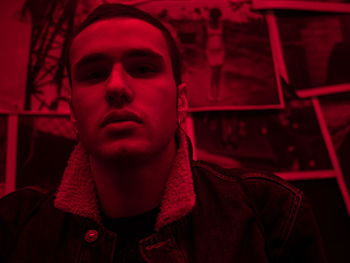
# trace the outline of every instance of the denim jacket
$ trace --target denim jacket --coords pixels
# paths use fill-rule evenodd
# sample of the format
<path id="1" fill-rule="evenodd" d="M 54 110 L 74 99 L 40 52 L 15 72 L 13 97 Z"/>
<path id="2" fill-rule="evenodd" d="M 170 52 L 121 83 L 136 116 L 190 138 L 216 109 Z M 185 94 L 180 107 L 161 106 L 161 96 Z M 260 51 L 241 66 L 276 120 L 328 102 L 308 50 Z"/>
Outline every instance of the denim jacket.
<path id="1" fill-rule="evenodd" d="M 240 169 L 225 169 L 202 162 L 193 161 L 189 156 L 190 148 L 184 134 L 180 134 L 178 152 L 161 201 L 160 210 L 153 234 L 139 241 L 139 252 L 145 262 L 159 263 L 208 262 L 218 263 L 235 262 L 284 262 L 296 262 L 300 263 L 325 262 L 321 241 L 309 203 L 301 191 L 274 175 Z M 0 262 L 73 262 L 113 262 L 118 235 L 108 230 L 101 222 L 97 198 L 85 151 L 79 145 L 73 152 L 59 188 L 54 193 L 32 188 L 23 188 L 0 199 Z"/>

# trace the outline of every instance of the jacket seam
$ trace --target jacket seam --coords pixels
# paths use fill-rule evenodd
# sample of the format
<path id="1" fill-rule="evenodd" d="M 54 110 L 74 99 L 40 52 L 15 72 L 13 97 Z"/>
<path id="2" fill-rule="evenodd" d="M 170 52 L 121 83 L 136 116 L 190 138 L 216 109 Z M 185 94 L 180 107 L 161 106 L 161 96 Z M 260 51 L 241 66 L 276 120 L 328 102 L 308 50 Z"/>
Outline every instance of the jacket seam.
<path id="1" fill-rule="evenodd" d="M 280 248 L 276 254 L 276 258 L 278 261 L 278 259 L 282 254 L 291 232 L 293 228 L 300 205 L 302 197 L 302 192 L 298 189 L 291 185 L 284 184 L 283 182 L 279 182 L 272 178 L 263 174 L 256 176 L 259 174 L 246 174 L 244 177 L 248 180 L 252 179 L 269 181 L 275 183 L 280 186 L 287 190 L 293 195 L 292 198 L 293 202 L 289 211 L 288 216 L 285 223 L 284 223 L 280 232 L 280 236 L 283 241 L 283 242 Z"/>
<path id="2" fill-rule="evenodd" d="M 17 190 L 16 192 L 23 191 L 32 191 L 40 193 L 45 195 L 46 194 L 50 193 L 49 192 L 48 190 L 40 188 L 41 187 L 31 186 L 26 186 L 24 187 L 23 187 Z"/>
<path id="3" fill-rule="evenodd" d="M 240 177 L 239 180 L 243 190 L 247 197 L 248 202 L 250 206 L 254 213 L 258 227 L 261 232 L 263 236 L 265 241 L 267 240 L 267 237 L 265 229 L 263 224 L 261 220 L 261 215 L 259 211 L 256 206 L 255 202 L 253 200 L 251 191 L 248 188 L 243 181 L 242 177 L 241 179 Z M 269 246 L 269 245 L 266 241 L 267 251 L 268 252 L 270 251 Z M 267 255 L 270 257 L 270 254 Z"/>
<path id="4" fill-rule="evenodd" d="M 264 180 L 272 182 L 281 186 L 290 192 L 291 192 L 297 196 L 299 196 L 301 195 L 301 191 L 297 188 L 294 186 L 290 184 L 286 184 L 282 181 L 276 180 L 276 179 L 266 175 L 262 173 L 248 173 L 242 176 L 245 177 L 249 180 L 250 179 Z"/>
<path id="5" fill-rule="evenodd" d="M 237 179 L 235 178 L 230 177 L 223 174 L 209 166 L 202 163 L 195 163 L 194 162 L 193 167 L 197 166 L 198 167 L 206 169 L 212 173 L 215 176 L 221 179 L 226 181 L 233 182 L 237 181 Z"/>
<path id="6" fill-rule="evenodd" d="M 290 184 L 286 185 L 288 184 L 283 183 L 283 181 L 276 180 L 276 178 L 274 178 L 263 173 L 259 173 L 250 171 L 247 171 L 247 173 L 240 176 L 238 176 L 235 178 L 230 177 L 223 174 L 211 167 L 205 164 L 199 162 L 195 162 L 193 166 L 195 167 L 195 166 L 207 169 L 208 170 L 215 176 L 223 180 L 231 182 L 237 181 L 237 178 L 243 177 L 242 178 L 242 179 L 247 178 L 248 180 L 251 179 L 266 180 L 274 183 L 280 186 L 281 186 L 290 192 L 297 196 L 301 196 L 301 191 L 297 188 Z"/>
<path id="7" fill-rule="evenodd" d="M 282 233 L 284 234 L 284 241 L 282 245 L 278 254 L 278 258 L 279 257 L 281 256 L 288 241 L 290 237 L 292 231 L 295 225 L 295 223 L 299 210 L 302 200 L 302 196 L 299 197 L 297 194 L 294 199 L 294 203 L 290 211 L 289 216 L 289 217 L 285 226 L 283 229 Z"/>
<path id="8" fill-rule="evenodd" d="M 139 248 L 141 255 L 146 262 L 148 263 L 152 262 L 151 261 L 147 253 L 146 248 L 145 242 L 148 242 L 146 241 L 151 240 L 154 235 L 154 234 L 152 235 L 141 240 L 140 240 L 139 244 Z"/>
<path id="9" fill-rule="evenodd" d="M 146 254 L 146 252 L 145 252 L 142 244 L 139 244 L 139 248 L 141 255 L 146 262 L 149 263 L 151 262 L 149 258 Z"/>
<path id="10" fill-rule="evenodd" d="M 269 181 L 275 183 L 280 186 L 287 190 L 293 195 L 293 204 L 292 204 L 287 217 L 286 221 L 283 225 L 281 232 L 280 230 L 280 235 L 283 242 L 280 248 L 276 254 L 276 258 L 278 261 L 278 259 L 282 254 L 291 232 L 293 228 L 300 205 L 302 197 L 302 192 L 298 189 L 292 185 L 288 185 L 281 182 L 276 181 L 275 179 L 270 177 L 263 174 L 254 173 L 248 174 L 244 175 L 247 181 L 248 180 L 252 179 Z"/>

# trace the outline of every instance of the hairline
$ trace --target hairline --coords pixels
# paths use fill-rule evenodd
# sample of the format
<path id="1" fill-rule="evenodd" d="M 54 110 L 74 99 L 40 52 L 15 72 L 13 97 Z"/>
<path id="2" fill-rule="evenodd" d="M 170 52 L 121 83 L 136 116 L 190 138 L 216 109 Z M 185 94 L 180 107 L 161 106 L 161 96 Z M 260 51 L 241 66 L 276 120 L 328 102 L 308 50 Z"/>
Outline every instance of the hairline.
<path id="1" fill-rule="evenodd" d="M 147 21 L 146 20 L 135 17 L 129 16 L 117 16 L 115 17 L 109 17 L 100 19 L 93 22 L 87 26 L 85 27 L 75 35 L 74 36 L 70 41 L 68 48 L 68 60 L 70 71 L 71 73 L 72 67 L 72 66 L 70 62 L 71 56 L 70 57 L 72 47 L 75 39 L 83 32 L 88 28 L 93 25 L 100 22 L 105 21 L 117 19 L 133 19 L 137 20 L 142 21 L 152 26 L 159 31 L 166 44 L 167 53 L 169 58 L 171 67 L 172 67 L 172 60 L 170 47 L 166 37 L 164 33 L 157 27 Z M 158 52 L 160 51 L 156 50 L 149 49 L 149 51 L 151 51 L 158 55 L 163 56 Z M 140 48 L 141 51 L 141 49 L 143 50 L 145 48 Z M 140 50 L 137 47 L 136 50 Z M 174 78 L 174 82 L 175 80 L 175 76 Z"/>
<path id="2" fill-rule="evenodd" d="M 172 74 L 174 81 L 176 85 L 182 84 L 181 63 L 179 56 L 179 51 L 174 39 L 169 31 L 160 21 L 149 14 L 148 13 L 133 7 L 129 6 L 131 9 L 133 8 L 142 13 L 146 14 L 146 18 L 144 17 L 139 17 L 134 14 L 118 14 L 114 16 L 100 17 L 85 26 L 84 27 L 84 23 L 97 8 L 88 15 L 86 19 L 82 22 L 78 28 L 77 32 L 72 35 L 68 42 L 66 53 L 66 67 L 70 85 L 72 90 L 72 78 L 70 60 L 70 51 L 73 43 L 76 37 L 87 28 L 92 25 L 100 21 L 104 21 L 113 19 L 118 18 L 126 18 L 135 19 L 143 21 L 152 26 L 160 31 L 166 43 L 167 49 L 171 64 L 172 70 Z M 151 22 L 153 19 L 155 23 Z M 151 21 L 148 21 L 149 18 Z"/>

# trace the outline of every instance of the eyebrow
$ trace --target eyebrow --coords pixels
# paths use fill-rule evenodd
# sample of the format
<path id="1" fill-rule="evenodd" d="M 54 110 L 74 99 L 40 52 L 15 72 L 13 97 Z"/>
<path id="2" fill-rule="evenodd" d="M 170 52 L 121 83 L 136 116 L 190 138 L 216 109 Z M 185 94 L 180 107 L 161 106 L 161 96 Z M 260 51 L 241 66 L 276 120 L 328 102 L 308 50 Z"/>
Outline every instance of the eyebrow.
<path id="1" fill-rule="evenodd" d="M 163 56 L 159 53 L 151 49 L 145 48 L 141 48 L 139 49 L 133 49 L 128 51 L 124 54 L 122 56 L 122 61 L 125 60 L 132 58 L 149 58 L 154 59 L 157 61 L 164 61 L 164 60 Z M 106 54 L 102 53 L 94 53 L 82 57 L 74 66 L 74 67 L 76 71 L 83 67 L 83 66 L 105 60 L 110 60 L 110 59 Z"/>
<path id="2" fill-rule="evenodd" d="M 122 56 L 122 60 L 130 58 L 139 58 L 137 57 L 146 58 L 150 58 L 158 60 L 164 60 L 163 56 L 159 53 L 151 49 L 146 48 L 143 48 L 139 49 L 133 49 L 128 51 Z"/>
<path id="3" fill-rule="evenodd" d="M 94 53 L 82 57 L 74 66 L 75 70 L 77 71 L 81 68 L 86 65 L 92 64 L 100 61 L 107 60 L 111 60 L 105 54 L 101 53 Z"/>

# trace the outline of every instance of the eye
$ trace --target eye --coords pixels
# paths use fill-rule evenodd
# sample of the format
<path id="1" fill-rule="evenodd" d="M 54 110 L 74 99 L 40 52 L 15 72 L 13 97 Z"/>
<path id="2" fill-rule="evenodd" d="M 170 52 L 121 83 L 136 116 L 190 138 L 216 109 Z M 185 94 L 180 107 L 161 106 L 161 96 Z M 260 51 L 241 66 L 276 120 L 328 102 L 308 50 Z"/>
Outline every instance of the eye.
<path id="1" fill-rule="evenodd" d="M 129 56 L 125 56 L 122 60 L 123 66 L 125 70 L 131 77 L 144 79 L 151 78 L 158 76 L 164 69 L 164 64 L 161 58 L 156 57 L 152 56 L 148 56 L 142 55 L 138 56 L 134 54 L 135 55 Z"/>
<path id="2" fill-rule="evenodd" d="M 125 66 L 125 68 L 128 74 L 135 78 L 148 78 L 152 77 L 156 75 L 160 72 L 160 67 L 154 64 L 150 63 L 130 63 L 130 64 Z"/>
<path id="3" fill-rule="evenodd" d="M 92 55 L 83 58 L 77 63 L 75 67 L 74 80 L 78 82 L 82 82 L 83 84 L 90 85 L 99 83 L 105 81 L 109 76 L 111 72 L 112 68 L 112 60 L 107 57 L 102 56 L 98 55 Z"/>
<path id="4" fill-rule="evenodd" d="M 94 70 L 96 71 L 88 72 L 88 74 L 86 76 L 86 80 L 93 82 L 98 82 L 103 81 L 107 79 L 110 73 L 106 70 Z"/>
<path id="5" fill-rule="evenodd" d="M 129 69 L 130 71 L 135 77 L 138 76 L 142 77 L 143 76 L 148 76 L 156 73 L 159 71 L 155 65 L 151 64 L 140 63 L 133 66 Z"/>
<path id="6" fill-rule="evenodd" d="M 77 73 L 77 77 L 76 79 L 81 82 L 86 82 L 92 84 L 99 83 L 104 81 L 109 77 L 110 73 L 110 69 L 101 67 L 103 68 L 93 67 L 94 68 L 89 67 L 91 68 L 86 68 Z"/>

